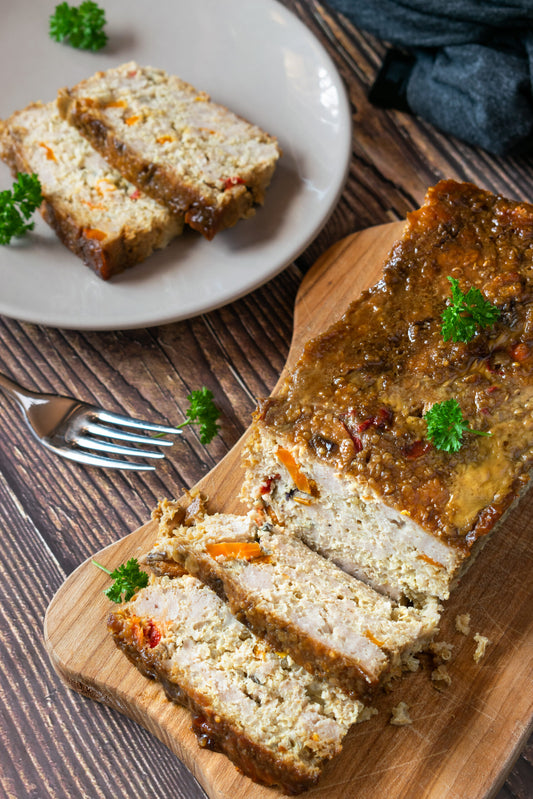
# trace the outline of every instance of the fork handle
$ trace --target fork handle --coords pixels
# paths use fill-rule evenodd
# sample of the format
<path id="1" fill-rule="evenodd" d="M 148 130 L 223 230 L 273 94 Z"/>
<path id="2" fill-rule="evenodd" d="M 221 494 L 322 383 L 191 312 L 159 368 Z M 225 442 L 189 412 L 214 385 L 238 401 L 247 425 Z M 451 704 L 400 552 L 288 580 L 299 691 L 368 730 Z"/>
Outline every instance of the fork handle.
<path id="1" fill-rule="evenodd" d="M 42 395 L 37 392 L 30 391 L 16 383 L 4 374 L 0 373 L 0 388 L 19 403 L 24 408 L 26 408 Z"/>

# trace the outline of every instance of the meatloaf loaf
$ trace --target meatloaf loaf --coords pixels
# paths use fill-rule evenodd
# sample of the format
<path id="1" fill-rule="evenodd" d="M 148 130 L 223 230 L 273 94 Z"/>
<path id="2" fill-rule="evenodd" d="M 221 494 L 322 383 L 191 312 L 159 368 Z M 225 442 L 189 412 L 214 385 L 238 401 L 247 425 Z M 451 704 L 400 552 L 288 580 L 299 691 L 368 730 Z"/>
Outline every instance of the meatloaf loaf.
<path id="1" fill-rule="evenodd" d="M 533 206 L 493 195 L 474 186 L 446 180 L 428 191 L 423 207 L 409 215 L 403 236 L 390 253 L 382 279 L 357 299 L 330 329 L 310 342 L 277 393 L 258 407 L 244 456 L 246 471 L 243 500 L 269 513 L 271 518 L 337 564 L 391 595 L 448 597 L 451 587 L 482 542 L 529 483 L 533 452 Z M 496 323 L 479 329 L 468 343 L 443 337 L 442 315 L 450 300 L 450 277 L 456 279 L 463 293 L 473 286 L 500 311 Z M 459 451 L 440 450 L 429 440 L 425 414 L 434 404 L 456 399 L 470 428 L 489 435 L 475 435 L 467 431 Z"/>
<path id="2" fill-rule="evenodd" d="M 228 603 L 232 613 L 278 650 L 288 652 L 295 661 L 319 677 L 334 682 L 356 696 L 363 697 L 385 679 L 401 673 L 402 662 L 427 645 L 438 630 L 439 608 L 436 601 L 430 599 L 421 607 L 400 605 L 338 568 L 330 561 L 309 549 L 303 542 L 267 522 L 259 528 L 251 517 L 228 514 L 200 514 L 185 520 L 183 508 L 177 503 L 165 501 L 160 504 L 159 536 L 146 561 L 156 573 L 164 573 L 172 561 L 177 562 L 211 587 Z"/>
<path id="3" fill-rule="evenodd" d="M 259 782 L 280 785 L 287 793 L 297 793 L 311 787 L 317 780 L 324 763 L 340 751 L 343 739 L 353 723 L 370 715 L 361 703 L 294 664 L 288 655 L 276 652 L 232 616 L 227 605 L 208 588 L 190 575 L 173 578 L 155 578 L 128 603 L 123 604 L 109 616 L 108 625 L 116 643 L 143 674 L 161 682 L 168 697 L 190 709 L 193 714 L 193 728 L 201 745 L 224 752 L 244 774 Z"/>
<path id="4" fill-rule="evenodd" d="M 187 223 L 210 239 L 219 231 L 254 213 L 254 206 L 263 202 L 265 190 L 271 180 L 280 152 L 275 138 L 209 99 L 208 95 L 165 71 L 130 63 L 99 73 L 70 89 L 60 90 L 58 97 L 59 109 L 64 118 L 78 129 L 102 155 L 140 189 L 184 216 Z"/>
<path id="5" fill-rule="evenodd" d="M 40 212 L 65 245 L 105 280 L 146 258 L 154 249 L 163 247 L 183 229 L 183 215 L 176 214 L 140 192 L 117 171 L 111 168 L 77 131 L 66 123 L 59 114 L 56 103 L 34 103 L 0 123 L 0 156 L 14 172 L 36 173 L 41 183 L 44 201 Z"/>

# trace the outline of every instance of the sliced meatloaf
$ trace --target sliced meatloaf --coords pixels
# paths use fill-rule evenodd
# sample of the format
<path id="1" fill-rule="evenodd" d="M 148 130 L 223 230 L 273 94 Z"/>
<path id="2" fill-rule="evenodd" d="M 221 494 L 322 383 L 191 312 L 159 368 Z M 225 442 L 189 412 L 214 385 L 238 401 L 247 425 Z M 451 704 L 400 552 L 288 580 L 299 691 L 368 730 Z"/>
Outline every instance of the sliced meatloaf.
<path id="1" fill-rule="evenodd" d="M 288 652 L 295 661 L 321 678 L 329 679 L 355 695 L 362 697 L 385 678 L 401 673 L 402 657 L 407 658 L 427 645 L 437 631 L 439 608 L 437 602 L 431 599 L 420 607 L 400 605 L 344 572 L 329 561 L 311 550 L 301 541 L 268 522 L 260 527 L 250 517 L 227 514 L 199 515 L 185 522 L 180 504 L 164 501 L 160 507 L 159 537 L 146 560 L 156 572 L 164 573 L 169 562 L 176 562 L 213 588 L 227 602 L 233 614 L 279 650 Z"/>
<path id="2" fill-rule="evenodd" d="M 380 281 L 356 300 L 330 329 L 307 344 L 299 360 L 276 395 L 259 405 L 244 456 L 246 476 L 243 501 L 268 513 L 271 519 L 347 570 L 393 596 L 425 594 L 445 598 L 474 553 L 529 483 L 533 452 L 533 206 L 497 197 L 472 185 L 445 180 L 429 190 L 423 207 L 409 215 L 402 239 L 393 247 Z M 444 340 L 441 317 L 451 297 L 449 276 L 456 279 L 463 293 L 474 287 L 499 310 L 499 319 L 489 327 L 479 327 L 469 342 Z M 434 404 L 455 398 L 470 428 L 489 435 L 465 434 L 459 451 L 440 450 L 429 441 L 425 414 Z"/>
<path id="3" fill-rule="evenodd" d="M 219 231 L 254 213 L 254 205 L 262 203 L 280 153 L 276 139 L 210 99 L 208 95 L 165 71 L 130 63 L 99 73 L 73 87 L 59 91 L 58 101 L 61 114 L 84 135 L 102 155 L 140 189 L 185 217 L 187 223 L 210 239 Z"/>
<path id="4" fill-rule="evenodd" d="M 168 698 L 187 707 L 193 713 L 193 727 L 200 744 L 220 751 L 227 755 L 244 774 L 259 782 L 279 785 L 288 793 L 299 793 L 315 784 L 325 763 L 341 750 L 343 739 L 352 724 L 368 715 L 361 703 L 295 665 L 288 655 L 276 652 L 233 617 L 228 607 L 213 591 L 190 575 L 173 578 L 155 578 L 128 603 L 122 605 L 109 615 L 108 625 L 116 643 L 144 675 L 161 681 Z"/>
<path id="5" fill-rule="evenodd" d="M 34 103 L 0 123 L 0 156 L 14 171 L 38 174 L 44 199 L 40 212 L 64 244 L 102 278 L 106 279 L 143 260 L 155 249 L 163 247 L 183 229 L 183 218 L 141 193 L 118 172 L 112 169 L 75 129 L 68 125 L 59 115 L 56 103 Z"/>

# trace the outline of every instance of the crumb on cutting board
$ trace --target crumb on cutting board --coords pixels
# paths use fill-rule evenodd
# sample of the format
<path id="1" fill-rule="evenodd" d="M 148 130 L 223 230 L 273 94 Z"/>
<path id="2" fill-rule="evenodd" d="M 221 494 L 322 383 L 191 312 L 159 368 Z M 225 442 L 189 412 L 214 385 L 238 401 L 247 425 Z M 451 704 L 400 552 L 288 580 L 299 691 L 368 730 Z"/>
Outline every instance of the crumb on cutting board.
<path id="1" fill-rule="evenodd" d="M 409 706 L 404 702 L 402 701 L 392 708 L 392 714 L 389 724 L 396 726 L 404 726 L 409 725 L 413 723 L 412 719 L 409 713 Z"/>
<path id="2" fill-rule="evenodd" d="M 374 716 L 378 714 L 378 709 L 370 706 L 364 706 L 360 712 L 356 722 L 357 724 L 365 722 L 370 720 Z"/>
<path id="3" fill-rule="evenodd" d="M 413 655 L 411 654 L 403 658 L 402 665 L 404 671 L 417 672 L 420 666 L 420 661 Z"/>
<path id="4" fill-rule="evenodd" d="M 466 636 L 470 633 L 470 616 L 469 612 L 464 614 L 458 614 L 455 619 L 455 629 L 462 634 Z"/>
<path id="5" fill-rule="evenodd" d="M 484 657 L 487 647 L 491 642 L 487 637 L 482 635 L 479 633 L 475 633 L 473 637 L 477 645 L 473 655 L 473 659 L 477 664 Z"/>
<path id="6" fill-rule="evenodd" d="M 441 664 L 437 668 L 432 671 L 431 675 L 431 679 L 434 684 L 434 686 L 437 690 L 442 691 L 446 687 L 450 686 L 452 682 L 452 679 L 445 666 Z"/>
<path id="7" fill-rule="evenodd" d="M 435 666 L 451 660 L 452 655 L 453 645 L 444 641 L 430 643 L 429 650 L 432 653 Z"/>

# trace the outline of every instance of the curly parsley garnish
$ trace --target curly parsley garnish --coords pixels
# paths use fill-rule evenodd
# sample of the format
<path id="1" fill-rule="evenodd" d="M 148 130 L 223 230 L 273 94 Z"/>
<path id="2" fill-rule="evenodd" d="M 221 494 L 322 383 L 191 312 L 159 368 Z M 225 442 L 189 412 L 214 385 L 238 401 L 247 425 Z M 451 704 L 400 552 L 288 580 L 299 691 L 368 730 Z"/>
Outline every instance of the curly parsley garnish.
<path id="1" fill-rule="evenodd" d="M 189 407 L 186 412 L 187 421 L 177 425 L 175 429 L 180 430 L 184 427 L 193 424 L 198 424 L 200 427 L 200 440 L 203 445 L 208 444 L 217 434 L 220 428 L 216 420 L 221 416 L 220 412 L 213 401 L 213 393 L 205 387 L 192 392 L 187 398 L 189 402 Z M 164 437 L 165 433 L 154 434 L 153 438 L 159 438 Z"/>
<path id="2" fill-rule="evenodd" d="M 468 342 L 478 332 L 478 328 L 484 328 L 493 325 L 500 315 L 499 309 L 484 298 L 479 289 L 472 287 L 465 294 L 461 291 L 457 278 L 447 277 L 451 284 L 452 297 L 442 315 L 442 333 L 445 342 L 451 338 L 454 342 Z"/>
<path id="3" fill-rule="evenodd" d="M 212 392 L 204 386 L 200 389 L 192 392 L 187 398 L 190 404 L 186 412 L 187 420 L 176 427 L 181 428 L 187 425 L 196 424 L 200 425 L 200 440 L 203 445 L 208 444 L 217 434 L 220 428 L 216 421 L 220 416 L 220 412 L 214 403 Z"/>
<path id="4" fill-rule="evenodd" d="M 38 208 L 42 201 L 42 191 L 40 182 L 36 174 L 18 173 L 16 181 L 11 190 L 0 191 L 0 245 L 9 244 L 12 238 L 22 236 L 27 231 L 33 229 L 34 223 L 28 221 L 34 211 Z"/>
<path id="5" fill-rule="evenodd" d="M 50 16 L 50 22 L 49 32 L 52 39 L 59 42 L 67 41 L 74 48 L 96 51 L 104 47 L 109 39 L 103 29 L 106 23 L 105 11 L 91 0 L 85 0 L 78 7 L 69 5 L 66 1 L 55 7 L 54 14 Z"/>
<path id="6" fill-rule="evenodd" d="M 465 432 L 488 437 L 491 433 L 471 429 L 467 420 L 464 419 L 461 409 L 456 399 L 450 399 L 439 403 L 435 403 L 424 415 L 427 426 L 427 435 L 437 449 L 449 452 L 457 452 L 463 444 L 463 436 Z"/>
<path id="7" fill-rule="evenodd" d="M 104 591 L 105 595 L 112 601 L 116 603 L 130 600 L 139 588 L 145 587 L 148 583 L 149 575 L 140 569 L 139 564 L 136 558 L 132 558 L 125 563 L 121 565 L 112 571 L 109 570 L 94 560 L 91 562 L 96 566 L 109 575 L 114 581 L 113 585 L 108 588 Z M 124 598 L 121 597 L 124 592 Z"/>

